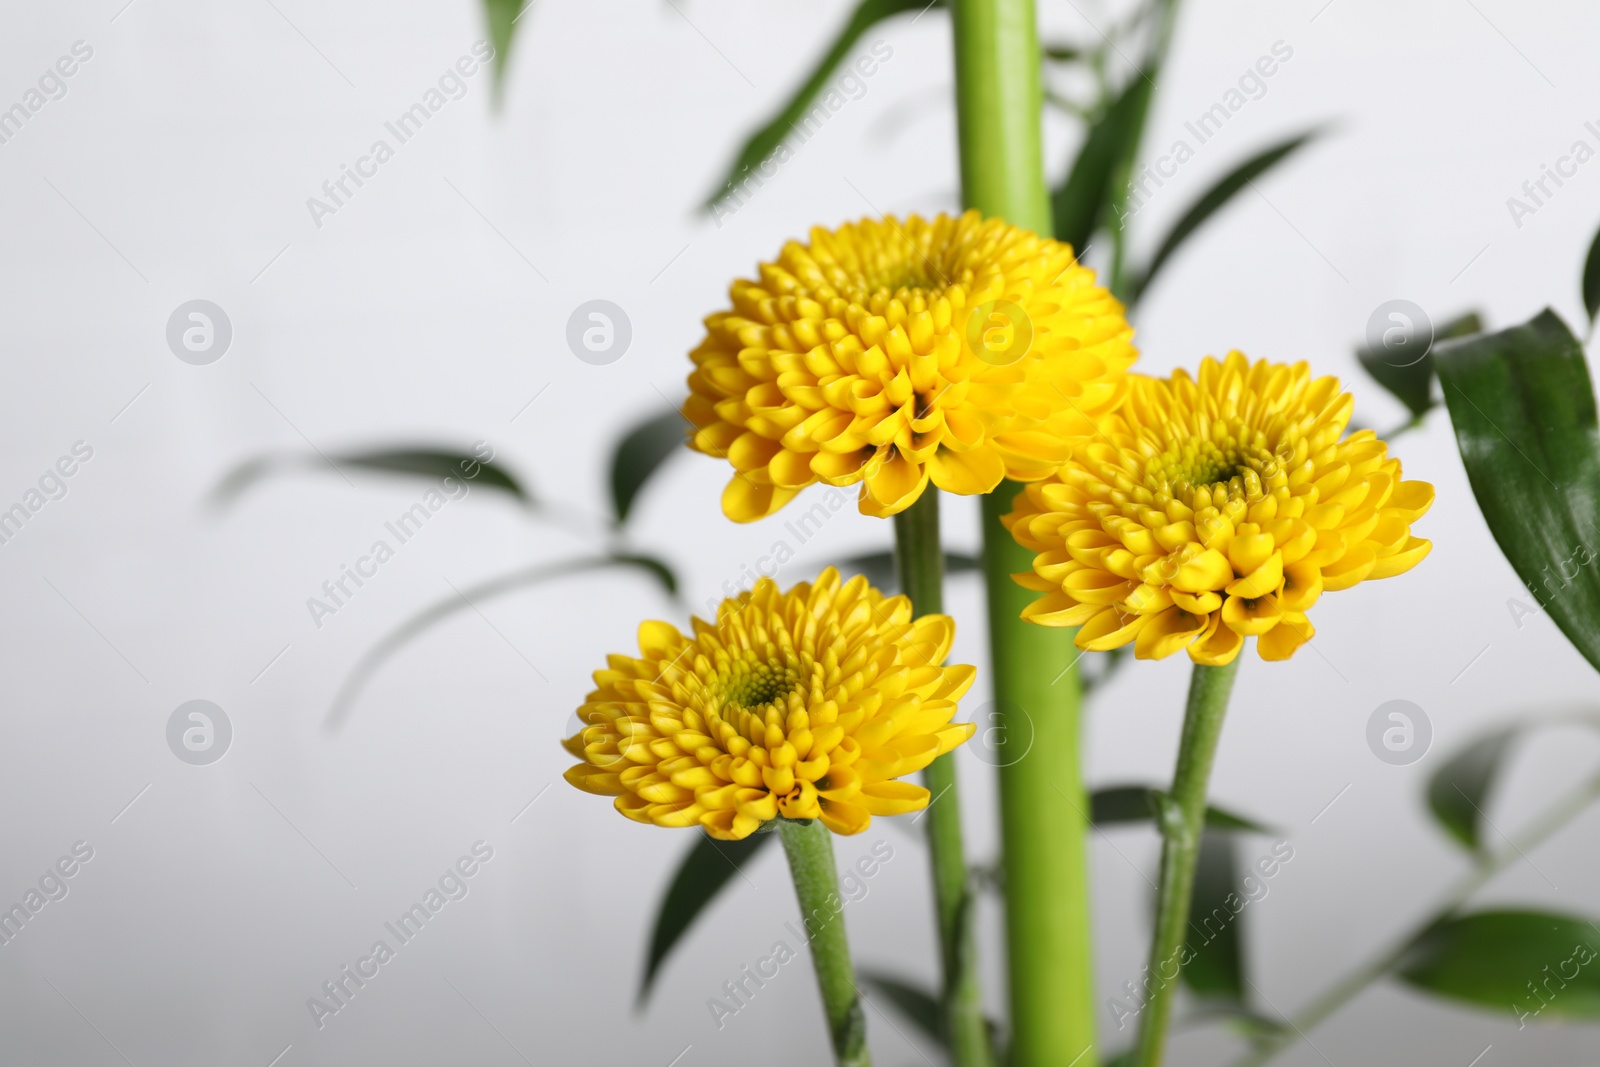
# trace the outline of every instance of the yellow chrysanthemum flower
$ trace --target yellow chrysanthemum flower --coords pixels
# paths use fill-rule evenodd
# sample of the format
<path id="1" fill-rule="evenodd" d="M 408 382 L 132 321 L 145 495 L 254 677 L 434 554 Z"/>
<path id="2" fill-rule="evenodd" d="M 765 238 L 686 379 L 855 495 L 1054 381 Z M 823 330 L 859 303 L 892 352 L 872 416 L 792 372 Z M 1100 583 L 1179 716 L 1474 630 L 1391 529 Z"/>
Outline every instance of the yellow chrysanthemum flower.
<path id="1" fill-rule="evenodd" d="M 844 583 L 831 567 L 815 581 L 781 592 L 769 578 L 720 606 L 715 624 L 694 618 L 692 638 L 666 622 L 645 622 L 638 632 L 642 658 L 612 655 L 578 714 L 587 726 L 563 744 L 582 761 L 565 772 L 569 783 L 591 793 L 614 796 L 616 809 L 633 820 L 671 827 L 702 826 L 713 838 L 740 840 L 774 818 L 819 819 L 837 834 L 858 834 L 874 816 L 920 811 L 930 800 L 926 788 L 899 780 L 967 741 L 976 727 L 951 721 L 976 672 L 972 666 L 942 666 L 955 634 L 953 619 L 930 614 L 913 621 L 907 597 L 886 597 L 859 577 Z"/>
<path id="2" fill-rule="evenodd" d="M 1122 307 L 1076 259 L 1072 247 L 970 212 L 958 217 L 867 220 L 832 231 L 813 228 L 810 245 L 789 241 L 776 262 L 760 265 L 760 281 L 739 280 L 731 288 L 732 309 L 708 317 L 706 337 L 694 351 L 684 416 L 694 425 L 693 449 L 730 460 L 736 472 L 722 496 L 723 510 L 736 522 L 768 517 L 810 484 L 861 485 L 860 510 L 878 518 L 903 511 L 929 484 L 960 495 L 990 492 L 1004 477 L 1033 481 L 1051 474 L 1122 396 L 1126 370 L 1136 357 Z"/>
<path id="3" fill-rule="evenodd" d="M 1160 659 L 1186 647 L 1195 663 L 1219 665 L 1233 661 L 1248 634 L 1258 636 L 1258 653 L 1266 660 L 1286 660 L 1315 633 L 1305 613 L 1322 593 L 1405 572 L 1427 556 L 1431 543 L 1411 536 L 1410 526 L 1430 508 L 1435 492 L 1429 483 L 1402 480 L 1400 464 L 1370 430 L 1341 439 L 1354 405 L 1334 377 L 1312 378 L 1309 366 L 1251 362 L 1235 351 L 1222 362 L 1206 357 L 1197 382 L 1181 369 L 1168 381 L 1132 376 L 1127 400 L 1054 479 L 1027 486 L 1004 521 L 1019 543 L 1038 552 L 1032 573 L 1016 576 L 1021 585 L 1048 594 L 1025 609 L 1024 617 L 1044 625 L 1079 626 L 1078 647 L 1099 652 L 1134 642 L 1137 657 Z"/>

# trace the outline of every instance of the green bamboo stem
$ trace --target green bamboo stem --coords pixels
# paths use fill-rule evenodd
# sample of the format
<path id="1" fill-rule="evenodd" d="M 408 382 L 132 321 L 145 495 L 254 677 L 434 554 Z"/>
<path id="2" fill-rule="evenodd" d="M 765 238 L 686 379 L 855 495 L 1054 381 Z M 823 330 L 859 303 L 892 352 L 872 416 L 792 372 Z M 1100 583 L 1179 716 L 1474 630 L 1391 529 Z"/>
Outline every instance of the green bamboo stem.
<path id="1" fill-rule="evenodd" d="M 849 951 L 843 915 L 839 903 L 837 876 L 830 833 L 819 820 L 794 820 L 779 817 L 775 823 L 786 852 L 803 918 L 837 1064 L 841 1067 L 872 1067 L 866 1042 L 865 1021 Z"/>
<path id="2" fill-rule="evenodd" d="M 1181 966 L 1181 955 L 1187 929 L 1195 871 L 1205 819 L 1206 799 L 1209 779 L 1239 661 L 1217 667 L 1194 665 L 1172 788 L 1162 801 L 1159 819 L 1163 840 L 1156 925 L 1147 972 L 1150 993 L 1142 1011 L 1139 1039 L 1132 1067 L 1159 1067 Z"/>
<path id="3" fill-rule="evenodd" d="M 943 982 L 941 1004 L 955 1067 L 990 1067 L 993 1061 L 979 981 L 972 918 L 971 885 L 964 850 L 954 753 L 938 757 L 924 772 L 924 783 L 932 795 L 926 819 L 935 894 Z M 911 599 L 914 617 L 942 612 L 943 552 L 940 536 L 938 492 L 930 486 L 912 506 L 895 516 L 896 566 L 901 590 Z"/>
<path id="4" fill-rule="evenodd" d="M 1031 555 L 1015 543 L 999 521 L 1020 487 L 1008 480 L 983 500 L 984 552 L 996 718 L 990 727 L 1011 746 L 1024 745 L 1027 759 L 1001 756 L 999 769 L 1013 1067 L 1096 1067 L 1092 951 L 1085 844 L 1087 819 L 1080 764 L 1079 689 L 1071 631 L 1034 626 L 1018 617 L 1031 598 L 1009 576 L 1031 568 Z M 1042 234 L 1052 233 L 1050 203 L 1043 170 L 1041 132 L 1042 95 L 1034 0 L 952 0 L 961 170 L 965 205 Z"/>
<path id="5" fill-rule="evenodd" d="M 1035 595 L 1014 583 L 1010 575 L 1031 569 L 1032 553 L 1016 543 L 998 519 L 1021 486 L 1007 481 L 983 500 L 984 564 L 988 594 L 994 711 L 983 725 L 1001 742 L 993 749 L 999 777 L 1013 1067 L 1092 1067 L 1096 1065 L 1093 968 L 1087 857 L 1088 805 L 1081 774 L 1080 695 L 1073 630 L 1044 627 L 1022 621 L 1019 615 Z"/>

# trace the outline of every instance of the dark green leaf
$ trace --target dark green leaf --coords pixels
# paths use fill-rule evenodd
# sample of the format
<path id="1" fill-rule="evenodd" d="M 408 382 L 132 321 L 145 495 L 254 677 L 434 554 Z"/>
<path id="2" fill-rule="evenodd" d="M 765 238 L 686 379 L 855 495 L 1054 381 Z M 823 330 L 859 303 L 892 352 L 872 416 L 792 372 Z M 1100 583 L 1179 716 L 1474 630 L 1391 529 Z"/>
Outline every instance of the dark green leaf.
<path id="1" fill-rule="evenodd" d="M 1531 911 L 1496 910 L 1479 912 L 1443 921 L 1419 937 L 1407 951 L 1398 968 L 1397 976 L 1418 989 L 1500 1012 L 1510 1009 L 1519 1019 L 1600 1018 L 1600 933 L 1591 921 L 1557 914 Z"/>
<path id="2" fill-rule="evenodd" d="M 651 937 L 638 999 L 641 1004 L 648 998 L 654 981 L 667 957 L 701 914 L 715 899 L 727 884 L 775 835 L 757 832 L 739 841 L 720 841 L 701 834 L 679 865 L 660 904 Z"/>
<path id="3" fill-rule="evenodd" d="M 943 1025 L 943 1014 L 934 993 L 893 976 L 879 972 L 861 971 L 860 980 L 890 1002 L 896 1009 L 924 1035 L 940 1047 L 948 1047 Z"/>
<path id="4" fill-rule="evenodd" d="M 1427 798 L 1430 809 L 1449 834 L 1465 847 L 1475 850 L 1483 847 L 1481 832 L 1485 818 L 1482 810 L 1488 802 L 1489 793 L 1518 730 L 1512 728 L 1496 731 L 1479 739 L 1451 758 L 1434 772 L 1428 785 Z"/>
<path id="5" fill-rule="evenodd" d="M 240 464 L 223 479 L 209 496 L 213 506 L 226 507 L 255 484 L 271 476 L 295 470 L 330 470 L 340 473 L 361 470 L 441 481 L 448 478 L 469 488 L 481 486 L 504 492 L 531 506 L 535 503 L 530 493 L 508 470 L 467 450 L 460 451 L 425 447 L 398 447 L 332 455 L 293 453 L 264 456 Z M 446 482 L 446 492 L 453 494 L 455 490 Z"/>
<path id="6" fill-rule="evenodd" d="M 1434 354 L 1460 451 L 1477 503 L 1502 551 L 1540 605 L 1590 663 L 1600 669 L 1600 566 L 1595 565 L 1600 536 L 1594 521 L 1600 514 L 1600 441 L 1593 388 L 1580 344 L 1556 315 L 1547 309 L 1525 326 L 1437 346 Z"/>
<path id="7" fill-rule="evenodd" d="M 1209 219 L 1252 182 L 1319 135 L 1322 130 L 1312 129 L 1278 143 L 1241 164 L 1212 185 L 1178 220 L 1157 247 L 1144 273 L 1131 287 L 1130 302 L 1137 301 L 1162 267 L 1187 239 Z"/>
<path id="8" fill-rule="evenodd" d="M 1244 982 L 1241 943 L 1242 897 L 1238 896 L 1243 877 L 1240 871 L 1235 836 L 1208 830 L 1202 837 L 1191 898 L 1188 947 L 1193 954 L 1182 970 L 1182 980 L 1199 996 L 1237 1003 L 1244 1001 Z M 1229 907 L 1229 897 L 1240 902 L 1240 909 Z"/>
<path id="9" fill-rule="evenodd" d="M 877 23 L 900 13 L 925 10 L 930 4 L 925 0 L 860 0 L 850 17 L 806 79 L 773 119 L 754 132 L 744 144 L 729 171 L 703 205 L 710 211 L 734 192 L 734 188 L 749 170 L 757 167 L 776 151 L 794 133 L 803 140 L 808 139 L 818 128 L 813 116 L 812 102 L 827 88 L 827 83 L 867 31 Z"/>
<path id="10" fill-rule="evenodd" d="M 1587 255 L 1582 278 L 1582 292 L 1584 304 L 1591 323 L 1600 311 L 1600 232 L 1597 232 Z"/>
<path id="11" fill-rule="evenodd" d="M 1416 420 L 1437 405 L 1433 390 L 1436 368 L 1432 351 L 1425 352 L 1422 357 L 1403 364 L 1391 362 L 1389 354 L 1380 349 L 1363 348 L 1358 353 L 1358 360 L 1371 377 L 1405 405 Z M 1434 344 L 1471 336 L 1481 332 L 1482 322 L 1477 312 L 1470 312 L 1450 321 L 1435 331 Z"/>
<path id="12" fill-rule="evenodd" d="M 642 421 L 629 430 L 617 444 L 610 463 L 610 482 L 615 521 L 619 526 L 626 522 L 639 492 L 667 459 L 685 450 L 685 441 L 690 425 L 677 410 L 669 410 Z"/>
<path id="13" fill-rule="evenodd" d="M 679 590 L 679 583 L 674 570 L 662 560 L 656 557 L 637 553 L 613 553 L 611 558 L 618 564 L 638 567 L 656 579 L 669 597 L 676 597 Z"/>
<path id="14" fill-rule="evenodd" d="M 361 689 L 375 672 L 401 648 L 433 626 L 459 612 L 478 609 L 483 601 L 525 587 L 584 572 L 616 567 L 642 569 L 672 590 L 676 583 L 664 565 L 650 557 L 619 555 L 579 559 L 525 568 L 457 590 L 435 602 L 390 631 L 365 653 L 346 677 L 334 699 L 324 721 L 325 728 L 332 730 L 342 724 Z"/>
<path id="15" fill-rule="evenodd" d="M 893 595 L 898 590 L 898 580 L 895 570 L 892 550 L 862 554 L 839 561 L 835 565 L 846 579 L 858 574 L 866 576 L 869 584 L 887 594 Z M 947 551 L 944 563 L 946 576 L 973 572 L 981 569 L 981 560 L 971 555 Z"/>
<path id="16" fill-rule="evenodd" d="M 531 6 L 532 0 L 484 0 L 489 39 L 494 51 L 494 79 L 496 99 L 500 96 L 508 66 L 512 40 L 526 6 Z"/>
<path id="17" fill-rule="evenodd" d="M 1068 45 L 1044 45 L 1041 50 L 1043 57 L 1049 61 L 1065 63 L 1074 63 L 1086 57 L 1084 51 L 1076 46 Z"/>
<path id="18" fill-rule="evenodd" d="M 1061 186 L 1052 193 L 1053 230 L 1055 238 L 1067 243 L 1081 256 L 1106 218 L 1111 205 L 1114 177 L 1136 150 L 1152 89 L 1150 77 L 1137 74 L 1088 132 L 1069 173 Z"/>
<path id="19" fill-rule="evenodd" d="M 1143 785 L 1104 786 L 1090 794 L 1091 822 L 1100 827 L 1154 820 L 1157 804 L 1164 794 L 1163 790 Z M 1270 829 L 1254 821 L 1213 806 L 1207 806 L 1206 829 L 1216 831 L 1243 831 L 1270 834 Z"/>

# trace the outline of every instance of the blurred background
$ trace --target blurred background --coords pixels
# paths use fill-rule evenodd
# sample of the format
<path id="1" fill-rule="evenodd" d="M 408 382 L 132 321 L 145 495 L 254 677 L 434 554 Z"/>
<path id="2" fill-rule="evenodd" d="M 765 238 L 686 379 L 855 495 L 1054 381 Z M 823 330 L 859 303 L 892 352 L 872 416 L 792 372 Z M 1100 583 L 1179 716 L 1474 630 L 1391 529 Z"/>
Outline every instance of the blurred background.
<path id="1" fill-rule="evenodd" d="M 97 0 L 6 6 L 1 40 L 0 117 L 0 195 L 8 206 L 0 284 L 0 506 L 28 512 L 3 543 L 0 905 L 47 898 L 0 950 L 6 1064 L 214 1065 L 624 1063 L 651 1067 L 826 1061 L 815 983 L 801 959 L 719 1028 L 706 1003 L 782 938 L 799 911 L 776 849 L 752 863 L 668 963 L 646 1008 L 634 1010 L 645 937 L 688 834 L 637 826 L 559 780 L 570 760 L 557 744 L 608 651 L 630 652 L 639 620 L 688 614 L 640 572 L 587 574 L 481 603 L 429 631 L 374 676 L 337 732 L 322 723 L 341 681 L 373 642 L 425 606 L 518 566 L 590 554 L 608 510 L 608 452 L 625 427 L 678 401 L 701 318 L 786 239 L 864 215 L 958 207 L 948 15 L 938 7 L 870 30 L 888 55 L 860 90 L 735 211 L 700 212 L 745 136 L 788 96 L 851 9 L 836 0 L 541 0 L 522 15 L 498 110 L 477 2 Z M 1266 54 L 1278 71 L 1142 205 L 1130 224 L 1140 254 L 1211 181 L 1268 143 L 1322 122 L 1335 128 L 1245 193 L 1171 262 L 1138 311 L 1139 369 L 1157 374 L 1233 348 L 1341 375 L 1356 394 L 1358 420 L 1385 430 L 1407 413 L 1360 373 L 1353 354 L 1378 306 L 1409 299 L 1439 322 L 1474 308 L 1499 329 L 1550 305 L 1579 322 L 1578 269 L 1600 212 L 1600 162 L 1580 167 L 1528 214 L 1507 205 L 1579 141 L 1600 147 L 1599 10 L 1573 3 L 1194 0 L 1183 5 L 1145 144 L 1152 162 Z M 1288 1013 L 1425 913 L 1469 861 L 1430 824 L 1421 795 L 1431 765 L 1488 726 L 1596 701 L 1594 674 L 1522 589 L 1475 509 L 1442 409 L 1395 445 L 1409 476 L 1437 484 L 1432 557 L 1408 576 L 1324 599 L 1309 652 L 1243 669 L 1212 784 L 1215 802 L 1278 827 L 1295 852 L 1241 920 L 1259 1010 Z M 787 541 L 786 585 L 842 557 L 890 547 L 888 526 L 844 509 L 801 544 L 777 517 L 741 528 L 719 514 L 725 465 L 689 453 L 671 460 L 637 502 L 630 543 L 672 561 L 696 610 Z M 1282 1063 L 1592 1064 L 1600 1031 L 1463 1009 L 1382 983 L 1317 1030 Z M 424 482 L 326 468 L 266 481 L 219 510 L 206 497 L 238 464 L 267 453 L 339 452 L 407 441 L 480 449 L 576 518 L 554 522 L 479 484 L 445 502 L 401 545 L 385 528 L 426 496 Z M 893 851 L 847 914 L 858 963 L 931 982 L 936 959 L 921 827 L 881 818 L 839 856 Z M 1127 668 L 1093 698 L 1088 721 L 1089 785 L 1169 778 L 1188 666 L 1180 658 Z M 1157 839 L 1146 827 L 1093 838 L 1099 978 L 1109 998 L 1143 966 Z M 1481 898 L 1582 908 L 1600 892 L 1593 812 L 1494 881 Z M 1600 743 L 1577 728 L 1544 733 L 1523 749 L 1487 816 L 1507 832 L 1594 764 Z M 464 856 L 447 905 L 329 1017 L 308 1009 Z M 1388 700 L 1412 701 L 1431 723 L 1431 750 L 1404 767 L 1381 761 L 1367 745 L 1368 717 Z M 611 363 L 583 361 L 568 343 L 568 319 L 593 299 L 614 303 L 632 336 Z M 989 863 L 997 842 L 993 771 L 978 751 L 962 753 L 969 848 Z M 1094 45 L 1119 10 L 1086 0 L 1040 0 L 1045 39 Z M 888 1067 L 939 1062 L 939 1052 L 896 1015 L 871 1015 L 871 1045 Z M 974 576 L 952 576 L 947 599 L 960 627 L 956 658 L 983 665 L 982 592 Z M 175 710 L 195 699 L 220 707 L 207 764 L 168 735 Z M 397 550 L 330 614 L 307 608 L 381 539 Z M 1173 1063 L 1227 1063 L 1241 1042 L 1214 1028 L 1177 1035 Z M 949 547 L 976 550 L 977 509 L 967 499 L 946 504 Z M 1053 182 L 1067 168 L 1080 128 L 1056 115 L 1046 129 Z M 215 304 L 206 362 L 181 343 L 193 300 Z M 987 899 L 979 933 L 999 1008 L 999 910 Z M 387 128 L 433 89 L 444 103 L 397 136 Z M 1103 1011 L 1105 1046 L 1129 1040 Z"/>

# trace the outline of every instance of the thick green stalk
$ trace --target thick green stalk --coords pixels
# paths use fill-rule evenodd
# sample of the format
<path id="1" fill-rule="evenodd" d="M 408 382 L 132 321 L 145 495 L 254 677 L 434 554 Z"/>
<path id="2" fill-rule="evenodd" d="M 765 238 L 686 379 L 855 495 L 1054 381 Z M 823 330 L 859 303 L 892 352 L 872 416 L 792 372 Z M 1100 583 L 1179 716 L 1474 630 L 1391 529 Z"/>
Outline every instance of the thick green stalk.
<path id="1" fill-rule="evenodd" d="M 983 500 L 984 547 L 995 714 L 989 729 L 1005 741 L 999 768 L 1013 1067 L 1096 1067 L 1092 951 L 1085 842 L 1087 819 L 1080 764 L 1079 690 L 1071 632 L 1021 622 L 1020 613 L 1032 597 L 1009 577 L 1031 568 L 1031 555 L 1015 543 L 999 521 L 1020 487 L 1008 480 Z M 1042 158 L 1042 94 L 1034 0 L 952 0 L 960 156 L 965 205 L 1045 235 L 1053 232 Z"/>
<path id="2" fill-rule="evenodd" d="M 954 753 L 938 757 L 924 772 L 924 783 L 932 795 L 926 818 L 936 902 L 943 981 L 941 1003 L 955 1067 L 988 1067 L 993 1061 L 978 978 L 972 917 L 971 885 L 964 853 Z M 911 599 L 914 617 L 942 612 L 943 553 L 940 537 L 938 492 L 930 486 L 912 506 L 895 516 L 896 566 L 901 590 Z"/>
<path id="3" fill-rule="evenodd" d="M 1019 614 L 1037 595 L 1017 585 L 1010 575 L 1031 570 L 1032 553 L 1018 544 L 999 521 L 1020 486 L 1008 481 L 983 499 L 984 563 L 988 595 L 994 706 L 981 726 L 995 742 L 984 749 L 999 769 L 1013 1067 L 1090 1067 L 1099 1061 L 1095 1051 L 1094 989 L 1086 840 L 1088 804 L 1081 775 L 1080 692 L 1072 630 L 1045 627 L 1022 621 Z"/>
<path id="4" fill-rule="evenodd" d="M 819 820 L 795 820 L 780 818 L 775 821 L 786 852 L 805 926 L 837 1064 L 841 1067 L 870 1067 L 871 1061 L 866 1042 L 865 1021 L 848 946 L 830 833 Z"/>
<path id="5" fill-rule="evenodd" d="M 1142 1011 L 1139 1041 L 1132 1067 L 1160 1067 L 1174 993 L 1179 979 L 1196 866 L 1204 825 L 1208 782 L 1239 662 L 1238 658 L 1224 666 L 1194 666 L 1172 788 L 1162 801 L 1159 819 L 1163 840 L 1156 925 L 1146 977 L 1150 993 Z"/>

